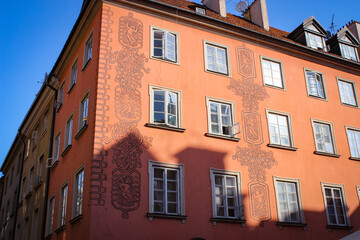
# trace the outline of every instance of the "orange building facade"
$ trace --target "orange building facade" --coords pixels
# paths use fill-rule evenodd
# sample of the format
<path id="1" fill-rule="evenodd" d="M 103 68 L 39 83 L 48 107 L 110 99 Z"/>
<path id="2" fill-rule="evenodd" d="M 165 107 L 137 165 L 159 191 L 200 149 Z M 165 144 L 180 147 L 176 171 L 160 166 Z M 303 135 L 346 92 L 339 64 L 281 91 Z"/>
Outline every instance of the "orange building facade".
<path id="1" fill-rule="evenodd" d="M 267 26 L 268 22 L 259 23 L 257 18 L 246 19 L 229 14 L 222 16 L 224 9 L 217 10 L 212 4 L 220 1 L 204 1 L 205 6 L 186 1 L 161 0 L 157 1 L 101 1 L 91 0 L 86 2 L 67 42 L 51 73 L 59 79 L 57 111 L 54 132 L 53 156 L 48 161 L 49 174 L 47 219 L 44 236 L 48 239 L 313 239 L 340 239 L 360 229 L 360 133 L 359 95 L 360 91 L 360 68 L 357 36 L 346 29 L 330 38 L 332 46 L 338 45 L 340 50 L 326 48 L 324 28 L 313 18 L 309 18 L 291 34 Z M 265 1 L 257 0 L 249 8 L 252 16 L 256 16 L 258 4 L 264 7 Z"/>

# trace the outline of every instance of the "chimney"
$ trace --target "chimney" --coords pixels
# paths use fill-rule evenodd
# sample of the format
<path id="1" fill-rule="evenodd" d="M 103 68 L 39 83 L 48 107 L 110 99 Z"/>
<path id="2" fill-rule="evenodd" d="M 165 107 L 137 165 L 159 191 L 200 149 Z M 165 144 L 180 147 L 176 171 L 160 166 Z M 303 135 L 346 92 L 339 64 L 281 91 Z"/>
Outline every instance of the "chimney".
<path id="1" fill-rule="evenodd" d="M 267 10 L 266 1 L 264 0 L 255 0 L 245 12 L 244 11 L 243 17 L 249 20 L 253 23 L 258 25 L 264 29 L 268 31 L 269 31 L 269 23 Z"/>
<path id="2" fill-rule="evenodd" d="M 202 0 L 202 2 L 205 6 L 214 11 L 218 13 L 223 17 L 226 17 L 226 5 L 225 0 Z"/>

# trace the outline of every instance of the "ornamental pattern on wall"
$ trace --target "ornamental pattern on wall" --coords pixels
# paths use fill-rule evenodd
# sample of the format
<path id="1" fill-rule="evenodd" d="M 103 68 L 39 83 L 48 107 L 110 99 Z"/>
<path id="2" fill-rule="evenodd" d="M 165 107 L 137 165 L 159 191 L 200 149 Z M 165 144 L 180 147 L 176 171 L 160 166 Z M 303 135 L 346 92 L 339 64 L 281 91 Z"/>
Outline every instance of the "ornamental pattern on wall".
<path id="1" fill-rule="evenodd" d="M 277 163 L 271 151 L 267 151 L 260 149 L 263 142 L 263 135 L 261 125 L 261 118 L 260 114 L 256 112 L 260 101 L 264 101 L 268 95 L 265 88 L 261 85 L 255 83 L 255 79 L 256 75 L 254 54 L 252 50 L 248 48 L 244 45 L 236 48 L 238 72 L 243 78 L 239 80 L 231 79 L 228 89 L 234 92 L 238 96 L 242 98 L 242 105 L 245 111 L 242 112 L 242 120 L 244 128 L 244 140 L 248 143 L 248 147 L 241 147 L 237 146 L 233 159 L 237 161 L 243 166 L 247 166 L 248 168 L 250 181 L 249 185 L 250 213 L 252 219 L 260 221 L 267 221 L 271 219 L 271 212 L 269 194 L 269 188 L 266 183 L 266 170 L 271 168 Z"/>
<path id="2" fill-rule="evenodd" d="M 109 126 L 111 130 L 111 136 L 105 139 L 105 143 L 108 144 L 114 141 L 115 143 L 112 147 L 112 162 L 116 167 L 112 170 L 111 193 L 111 203 L 114 208 L 122 211 L 122 219 L 129 219 L 129 212 L 138 209 L 140 205 L 141 196 L 140 192 L 141 188 L 141 176 L 138 170 L 141 166 L 141 155 L 144 149 L 151 147 L 152 138 L 142 136 L 137 127 L 138 122 L 141 120 L 141 94 L 139 90 L 142 87 L 141 80 L 144 74 L 150 71 L 145 68 L 145 64 L 148 60 L 144 54 L 139 53 L 139 49 L 143 46 L 143 23 L 137 19 L 133 18 L 133 14 L 130 12 L 128 16 L 123 16 L 119 18 L 119 24 L 118 41 L 122 45 L 122 49 L 109 55 L 108 62 L 115 65 L 116 73 L 115 81 L 118 83 L 114 90 L 114 103 L 115 113 L 118 123 Z"/>

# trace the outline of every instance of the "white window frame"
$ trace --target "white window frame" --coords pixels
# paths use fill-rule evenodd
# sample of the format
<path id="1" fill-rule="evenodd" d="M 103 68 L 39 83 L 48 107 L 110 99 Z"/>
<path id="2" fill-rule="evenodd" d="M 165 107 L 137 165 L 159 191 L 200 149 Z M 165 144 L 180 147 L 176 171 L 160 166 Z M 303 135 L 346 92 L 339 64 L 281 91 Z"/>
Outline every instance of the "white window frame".
<path id="1" fill-rule="evenodd" d="M 55 195 L 54 195 L 49 198 L 48 206 L 46 230 L 46 235 L 50 235 L 52 232 L 54 219 L 55 205 Z"/>
<path id="2" fill-rule="evenodd" d="M 344 185 L 340 184 L 336 184 L 321 182 L 321 186 L 322 190 L 324 203 L 327 221 L 327 224 L 330 226 L 351 226 L 350 220 L 348 212 L 347 199 L 346 201 L 345 189 Z M 337 224 L 330 223 L 328 210 L 327 205 L 325 190 L 325 188 L 338 189 L 339 189 L 342 196 L 342 205 L 344 213 L 345 223 L 346 224 L 342 224 L 336 223 Z M 337 214 L 335 210 L 334 212 L 337 217 Z M 338 219 L 335 220 L 338 222 Z"/>
<path id="3" fill-rule="evenodd" d="M 292 122 L 291 115 L 288 113 L 274 110 L 268 109 L 266 109 L 266 113 L 268 125 L 269 142 L 271 145 L 275 145 L 287 147 L 295 147 L 295 144 L 293 135 Z M 279 137 L 280 144 L 272 142 L 271 130 L 269 118 L 270 118 L 270 114 L 276 115 L 279 116 L 286 117 L 288 131 L 288 135 L 289 145 L 287 145 L 281 144 L 280 129 L 278 129 Z"/>
<path id="4" fill-rule="evenodd" d="M 78 130 L 80 130 L 88 124 L 88 120 L 89 100 L 89 92 L 87 92 L 81 100 L 79 106 L 80 106 L 79 113 L 79 117 Z M 83 114 L 86 113 L 86 115 Z M 86 106 L 86 110 L 85 108 Z"/>
<path id="5" fill-rule="evenodd" d="M 336 155 L 337 153 L 336 143 L 334 130 L 333 125 L 331 122 L 315 119 L 311 119 L 312 128 L 313 130 L 313 134 L 315 146 L 316 152 L 321 153 Z M 332 142 L 332 146 L 333 150 L 332 152 L 322 151 L 319 150 L 317 144 L 315 129 L 315 124 L 328 125 Z M 325 136 L 321 137 L 324 138 L 324 137 Z M 325 139 L 324 142 L 325 144 Z"/>
<path id="6" fill-rule="evenodd" d="M 356 186 L 357 196 L 358 194 L 359 201 L 360 203 L 360 186 Z"/>
<path id="7" fill-rule="evenodd" d="M 359 58 L 357 50 L 355 47 L 347 44 L 341 43 L 339 43 L 341 52 L 341 56 L 347 59 L 355 61 L 359 61 Z M 350 55 L 350 48 L 354 50 L 355 55 L 355 59 L 352 59 Z M 349 54 L 349 57 L 346 56 L 346 52 L 347 53 Z"/>
<path id="8" fill-rule="evenodd" d="M 73 115 L 71 115 L 67 120 L 65 126 L 65 134 L 64 149 L 68 148 L 67 147 L 72 145 L 72 140 L 73 124 Z"/>
<path id="9" fill-rule="evenodd" d="M 62 83 L 59 88 L 58 100 L 56 101 L 58 101 L 57 104 L 57 109 L 58 111 L 63 104 L 65 91 L 65 82 L 66 80 L 65 77 Z"/>
<path id="10" fill-rule="evenodd" d="M 261 65 L 263 81 L 264 86 L 273 87 L 273 88 L 286 90 L 286 87 L 284 75 L 283 65 L 282 61 L 281 61 L 271 58 L 263 56 L 260 56 L 261 61 Z M 269 84 L 265 82 L 265 76 L 264 65 L 264 61 L 270 62 L 271 63 L 275 63 L 279 65 L 281 82 L 281 86 L 278 86 L 273 84 Z M 274 83 L 272 67 L 271 69 L 271 73 L 272 77 L 271 78 L 273 83 Z"/>
<path id="11" fill-rule="evenodd" d="M 321 72 L 306 68 L 304 68 L 305 79 L 307 88 L 307 92 L 309 97 L 313 97 L 317 99 L 327 100 L 326 84 L 325 83 L 324 74 Z M 309 72 L 313 73 L 317 76 L 321 76 L 322 89 L 324 97 L 320 96 L 318 87 L 320 86 L 316 85 L 316 90 L 318 94 L 316 95 L 311 93 L 311 85 L 308 78 L 307 73 Z M 316 79 L 315 80 L 316 82 Z"/>
<path id="12" fill-rule="evenodd" d="M 150 123 L 158 125 L 165 125 L 171 127 L 177 128 L 181 128 L 182 126 L 182 118 L 181 113 L 182 113 L 181 109 L 182 109 L 181 105 L 182 99 L 182 91 L 169 88 L 152 85 L 149 85 L 150 106 Z M 154 116 L 155 113 L 154 108 L 154 91 L 157 91 L 155 90 L 164 91 L 165 91 L 165 108 L 164 106 L 165 114 L 165 123 L 155 123 Z M 168 109 L 166 104 L 167 102 L 167 96 L 166 92 L 170 92 L 176 94 L 177 94 L 177 124 L 176 126 L 168 124 L 168 117 L 167 119 L 168 113 Z"/>
<path id="13" fill-rule="evenodd" d="M 43 117 L 43 129 L 42 134 L 46 134 L 45 133 L 47 129 L 48 121 L 48 111 L 46 111 Z"/>
<path id="14" fill-rule="evenodd" d="M 235 117 L 235 102 L 233 101 L 215 98 L 213 97 L 206 96 L 207 115 L 208 117 L 208 133 L 210 134 L 228 137 L 235 138 L 237 137 L 237 133 L 233 135 L 232 130 L 233 132 L 233 126 L 237 123 Z M 211 123 L 212 123 L 211 118 L 211 102 L 215 102 L 220 104 L 229 105 L 230 105 L 231 111 L 231 121 L 232 121 L 229 127 L 230 129 L 231 127 L 230 134 L 231 135 L 228 135 L 220 133 L 214 133 L 212 132 Z M 219 119 L 221 122 L 219 122 L 219 129 L 222 133 L 222 123 L 221 114 L 220 115 Z M 221 108 L 220 111 L 221 112 Z"/>
<path id="15" fill-rule="evenodd" d="M 75 84 L 76 84 L 78 75 L 78 59 L 77 57 L 71 66 L 70 71 L 69 85 L 69 89 L 68 92 L 70 92 Z"/>
<path id="16" fill-rule="evenodd" d="M 92 30 L 84 44 L 84 48 L 83 63 L 83 70 L 84 70 L 88 63 L 92 58 L 93 48 L 93 32 Z"/>
<path id="17" fill-rule="evenodd" d="M 339 93 L 340 101 L 342 105 L 355 107 L 358 108 L 359 108 L 358 97 L 357 98 L 357 93 L 355 85 L 355 82 L 348 80 L 342 79 L 344 78 L 338 78 L 337 76 L 337 82 Z M 340 89 L 340 87 L 339 83 L 342 82 L 346 84 L 350 84 L 352 88 L 352 92 L 353 94 L 355 104 L 348 103 L 343 101 L 343 98 L 345 97 L 342 97 Z M 346 96 L 347 98 L 349 97 L 347 96 Z"/>
<path id="18" fill-rule="evenodd" d="M 306 36 L 307 46 L 312 48 L 315 49 L 319 49 L 323 50 L 327 48 L 324 47 L 326 46 L 325 43 L 324 37 L 321 36 L 317 34 L 306 31 Z M 318 45 L 318 41 L 316 41 L 316 38 L 320 38 L 321 40 L 322 45 L 320 48 Z M 315 41 L 315 45 L 312 44 L 312 41 Z M 311 39 L 311 36 L 314 36 L 314 39 Z"/>
<path id="19" fill-rule="evenodd" d="M 180 64 L 180 60 L 179 41 L 179 33 L 177 32 L 154 26 L 150 26 L 151 35 L 150 40 L 150 55 L 152 59 L 154 59 L 172 63 L 179 64 Z M 155 46 L 154 42 L 155 38 L 154 35 L 155 31 L 163 32 L 164 36 L 163 40 L 163 44 L 162 48 L 163 52 L 162 56 L 155 56 L 155 50 L 154 52 Z M 168 58 L 166 53 L 167 51 L 167 38 L 168 34 L 173 35 L 175 38 L 175 59 Z"/>
<path id="20" fill-rule="evenodd" d="M 276 176 L 273 176 L 276 200 L 278 217 L 278 221 L 284 223 L 296 223 L 305 224 L 304 209 L 303 210 L 301 191 L 300 183 L 300 179 L 285 178 Z M 278 185 L 277 183 L 280 182 L 286 182 L 295 184 L 297 197 L 298 213 L 299 218 L 298 221 L 284 221 L 281 217 L 280 211 L 281 211 Z M 286 203 L 288 204 L 288 202 L 286 199 Z M 287 195 L 286 193 L 286 197 L 287 199 Z"/>
<path id="21" fill-rule="evenodd" d="M 66 225 L 67 210 L 69 195 L 68 189 L 69 190 L 68 186 L 68 182 L 67 182 L 63 184 L 60 189 L 59 210 L 58 217 L 58 227 L 60 227 Z M 65 188 L 66 190 L 66 192 L 64 192 Z M 65 194 L 66 193 L 66 196 Z"/>
<path id="22" fill-rule="evenodd" d="M 229 58 L 230 54 L 229 49 L 227 46 L 209 41 L 205 40 L 203 40 L 204 50 L 204 56 L 205 68 L 205 72 L 207 72 L 219 74 L 223 76 L 231 76 L 230 57 Z M 216 68 L 216 70 L 210 70 L 208 66 L 208 54 L 207 47 L 208 45 L 211 46 L 215 47 L 215 49 L 219 49 L 217 48 L 223 49 L 225 50 L 226 58 L 225 56 L 226 66 L 226 73 L 220 72 L 217 61 L 215 62 Z"/>
<path id="23" fill-rule="evenodd" d="M 25 158 L 27 158 L 29 156 L 30 152 L 30 150 L 31 138 L 28 138 L 26 149 Z"/>
<path id="24" fill-rule="evenodd" d="M 184 166 L 183 164 L 179 164 L 163 163 L 150 160 L 149 160 L 148 164 L 149 184 L 149 213 L 165 215 L 185 216 L 185 205 L 184 184 Z M 161 212 L 155 212 L 154 209 L 154 168 L 161 168 L 166 169 L 177 170 L 178 172 L 178 176 L 177 181 L 178 179 L 177 187 L 178 191 L 177 192 L 177 200 L 179 203 L 177 207 L 177 213 L 169 213 L 165 210 L 168 208 L 164 208 L 164 212 L 160 213 Z M 164 189 L 166 189 L 166 185 L 165 184 L 166 180 L 164 178 Z M 164 198 L 164 203 L 166 206 L 167 202 L 166 198 Z M 164 194 L 164 197 L 165 197 L 168 194 Z"/>
<path id="25" fill-rule="evenodd" d="M 60 148 L 61 138 L 60 131 L 56 136 L 54 142 L 54 150 L 53 154 L 54 162 L 59 160 L 60 154 Z"/>
<path id="26" fill-rule="evenodd" d="M 73 203 L 72 214 L 72 218 L 74 218 L 83 214 L 84 187 L 85 173 L 85 169 L 83 165 L 80 169 L 75 172 L 74 177 L 74 184 Z M 78 187 L 80 184 L 80 192 L 78 192 Z M 80 176 L 80 179 L 77 178 Z"/>
<path id="27" fill-rule="evenodd" d="M 347 136 L 348 143 L 349 145 L 350 159 L 360 160 L 360 141 L 358 145 L 355 141 L 355 148 L 357 152 L 358 156 L 355 156 L 352 154 L 350 140 L 350 136 L 349 131 L 359 132 L 360 134 L 360 128 L 357 128 L 349 126 L 345 126 L 345 128 Z"/>
<path id="28" fill-rule="evenodd" d="M 232 171 L 224 170 L 220 169 L 210 168 L 210 180 L 211 184 L 212 204 L 212 210 L 213 218 L 217 218 L 238 219 L 244 219 L 244 209 L 242 196 L 241 183 L 241 173 Z M 234 217 L 230 216 L 228 216 L 228 205 L 227 186 L 225 182 L 225 188 L 226 188 L 224 192 L 225 196 L 224 205 L 224 210 L 225 216 L 218 216 L 217 212 L 216 195 L 216 191 L 215 186 L 216 188 L 215 177 L 217 175 L 221 175 L 224 181 L 224 177 L 229 176 L 234 177 L 236 182 L 235 183 L 236 190 L 235 197 L 234 201 L 235 205 L 234 211 L 235 215 Z"/>

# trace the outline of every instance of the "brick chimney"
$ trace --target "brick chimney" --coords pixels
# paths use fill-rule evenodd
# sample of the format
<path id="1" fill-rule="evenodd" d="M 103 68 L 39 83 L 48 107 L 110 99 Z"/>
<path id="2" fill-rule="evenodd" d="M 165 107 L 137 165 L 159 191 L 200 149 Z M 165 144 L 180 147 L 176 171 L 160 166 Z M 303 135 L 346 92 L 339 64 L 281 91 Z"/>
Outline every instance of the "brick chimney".
<path id="1" fill-rule="evenodd" d="M 253 23 L 258 25 L 264 29 L 268 31 L 269 31 L 269 23 L 267 10 L 266 1 L 264 0 L 255 0 L 244 13 L 243 16 L 245 18 L 249 20 Z"/>
<path id="2" fill-rule="evenodd" d="M 202 2 L 205 6 L 214 11 L 218 13 L 223 17 L 226 17 L 226 5 L 225 0 L 202 0 Z"/>

